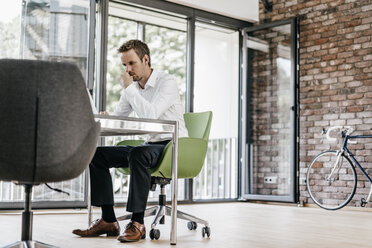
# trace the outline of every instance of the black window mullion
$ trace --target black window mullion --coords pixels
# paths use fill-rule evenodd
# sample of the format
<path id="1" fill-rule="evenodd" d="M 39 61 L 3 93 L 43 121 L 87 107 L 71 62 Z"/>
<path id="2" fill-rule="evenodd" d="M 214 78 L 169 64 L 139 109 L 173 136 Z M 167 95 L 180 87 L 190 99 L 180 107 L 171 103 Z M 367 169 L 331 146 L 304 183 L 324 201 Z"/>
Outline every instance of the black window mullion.
<path id="1" fill-rule="evenodd" d="M 195 16 L 193 12 L 193 15 L 188 19 L 187 24 L 187 45 L 186 64 L 187 62 L 186 69 L 186 107 L 186 112 L 194 112 L 194 103 L 193 105 L 194 97 L 194 63 L 195 41 Z M 185 199 L 191 202 L 193 201 L 193 179 L 185 180 Z"/>

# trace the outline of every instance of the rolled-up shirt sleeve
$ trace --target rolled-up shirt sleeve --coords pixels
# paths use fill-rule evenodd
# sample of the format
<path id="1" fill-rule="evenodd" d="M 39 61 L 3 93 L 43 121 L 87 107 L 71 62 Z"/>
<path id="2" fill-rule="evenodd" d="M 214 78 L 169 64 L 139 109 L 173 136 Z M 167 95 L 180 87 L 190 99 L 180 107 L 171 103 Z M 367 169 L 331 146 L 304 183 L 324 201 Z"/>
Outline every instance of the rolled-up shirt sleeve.
<path id="1" fill-rule="evenodd" d="M 160 84 L 157 90 L 158 90 L 151 102 L 145 99 L 139 92 L 135 85 L 128 86 L 125 90 L 126 99 L 131 107 L 137 114 L 141 118 L 146 118 L 157 119 L 167 111 L 175 102 L 179 96 L 178 88 L 175 80 L 172 76 L 168 76 L 156 83 Z"/>

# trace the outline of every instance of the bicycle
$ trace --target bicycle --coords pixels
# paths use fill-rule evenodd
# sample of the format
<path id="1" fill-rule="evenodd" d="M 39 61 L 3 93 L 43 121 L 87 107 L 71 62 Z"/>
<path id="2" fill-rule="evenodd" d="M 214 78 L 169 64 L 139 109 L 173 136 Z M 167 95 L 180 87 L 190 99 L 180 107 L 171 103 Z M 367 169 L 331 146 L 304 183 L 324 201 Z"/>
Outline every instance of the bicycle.
<path id="1" fill-rule="evenodd" d="M 367 179 L 372 184 L 372 179 L 367 173 L 347 147 L 348 143 L 356 143 L 356 141 L 352 141 L 349 139 L 372 138 L 372 135 L 359 135 L 351 136 L 353 129 L 350 127 L 335 126 L 330 128 L 327 130 L 323 129 L 322 134 L 326 134 L 327 140 L 335 141 L 336 139 L 329 136 L 330 132 L 335 129 L 341 129 L 340 135 L 343 140 L 342 147 L 338 150 L 328 150 L 321 153 L 314 157 L 308 168 L 306 176 L 306 182 L 307 190 L 311 199 L 320 207 L 327 210 L 337 210 L 347 205 L 352 199 L 355 193 L 357 185 L 357 178 L 355 166 L 351 161 L 352 160 Z M 371 188 L 367 199 L 361 197 L 361 206 L 364 207 L 370 200 L 372 192 L 372 185 Z"/>

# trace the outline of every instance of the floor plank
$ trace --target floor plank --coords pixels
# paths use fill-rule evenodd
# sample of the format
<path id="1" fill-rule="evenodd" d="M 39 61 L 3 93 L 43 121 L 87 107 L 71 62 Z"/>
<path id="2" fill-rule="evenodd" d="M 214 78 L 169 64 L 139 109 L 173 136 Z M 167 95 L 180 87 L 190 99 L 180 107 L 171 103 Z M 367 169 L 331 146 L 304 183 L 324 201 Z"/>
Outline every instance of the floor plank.
<path id="1" fill-rule="evenodd" d="M 114 238 L 101 237 L 95 238 L 78 238 L 71 233 L 72 228 L 86 228 L 87 216 L 85 210 L 62 210 L 36 211 L 34 218 L 34 225 L 33 236 L 35 240 L 61 247 L 88 247 L 92 248 L 105 247 L 154 247 L 221 248 L 232 247 L 236 248 L 251 247 L 263 248 L 280 247 L 290 248 L 307 247 L 335 247 L 340 248 L 361 247 L 371 247 L 372 239 L 370 232 L 372 228 L 372 213 L 368 211 L 342 210 L 334 211 L 327 211 L 319 208 L 299 207 L 291 206 L 248 203 L 220 203 L 216 204 L 206 204 L 180 205 L 179 209 L 209 221 L 211 228 L 211 238 L 202 238 L 200 224 L 196 231 L 189 231 L 186 226 L 186 221 L 178 220 L 178 234 L 177 245 L 172 247 L 169 243 L 170 231 L 170 219 L 166 218 L 166 225 L 160 225 L 161 237 L 156 241 L 151 241 L 148 237 L 144 240 L 136 243 L 120 243 Z M 20 239 L 21 221 L 21 215 L 18 213 L 0 212 L 0 248 Z M 124 212 L 123 208 L 114 209 L 118 215 Z M 147 217 L 146 225 L 149 229 L 151 220 Z M 99 217 L 99 210 L 95 210 L 94 216 Z M 122 222 L 120 227 L 124 228 L 127 222 Z"/>

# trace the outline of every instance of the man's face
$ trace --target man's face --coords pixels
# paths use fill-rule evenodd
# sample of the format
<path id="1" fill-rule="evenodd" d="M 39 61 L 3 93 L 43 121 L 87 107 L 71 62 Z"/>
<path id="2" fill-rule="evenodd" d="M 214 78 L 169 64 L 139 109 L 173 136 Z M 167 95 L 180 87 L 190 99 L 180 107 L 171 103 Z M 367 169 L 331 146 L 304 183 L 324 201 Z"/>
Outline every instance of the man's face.
<path id="1" fill-rule="evenodd" d="M 144 78 L 145 74 L 145 69 L 148 65 L 148 56 L 146 55 L 144 56 L 142 60 L 141 60 L 133 49 L 130 50 L 122 53 L 121 58 L 122 63 L 125 68 L 126 72 L 128 72 L 130 76 L 134 77 L 133 78 L 133 81 L 140 81 Z"/>

